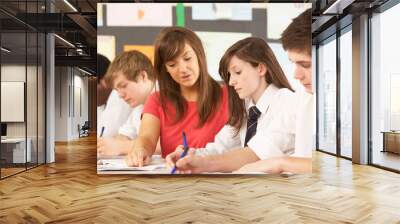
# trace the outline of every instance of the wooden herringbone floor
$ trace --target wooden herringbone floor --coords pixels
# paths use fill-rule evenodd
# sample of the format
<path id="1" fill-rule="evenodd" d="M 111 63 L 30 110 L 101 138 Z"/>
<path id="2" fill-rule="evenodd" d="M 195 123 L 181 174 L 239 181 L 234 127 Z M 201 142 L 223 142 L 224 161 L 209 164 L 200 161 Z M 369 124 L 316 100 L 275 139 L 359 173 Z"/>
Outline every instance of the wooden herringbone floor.
<path id="1" fill-rule="evenodd" d="M 374 223 L 400 223 L 400 175 L 371 167 L 354 165 L 350 161 L 339 159 L 319 152 L 314 155 L 314 175 L 297 175 L 289 177 L 273 176 L 194 176 L 178 177 L 156 176 L 97 176 L 96 171 L 96 159 L 95 138 L 91 137 L 67 144 L 58 144 L 56 150 L 56 163 L 40 167 L 0 181 L 0 223 L 172 223 Z"/>

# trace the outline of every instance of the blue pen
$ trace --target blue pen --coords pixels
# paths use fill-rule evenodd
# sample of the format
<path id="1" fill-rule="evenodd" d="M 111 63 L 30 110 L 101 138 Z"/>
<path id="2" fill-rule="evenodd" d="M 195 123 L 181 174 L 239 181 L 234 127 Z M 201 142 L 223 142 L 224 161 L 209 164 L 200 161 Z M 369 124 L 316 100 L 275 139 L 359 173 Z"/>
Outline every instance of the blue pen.
<path id="1" fill-rule="evenodd" d="M 184 150 L 180 156 L 180 158 L 184 158 L 182 157 L 186 156 L 187 152 L 188 152 L 189 148 L 187 144 L 187 141 L 186 136 L 184 132 L 185 131 L 182 131 L 183 139 L 184 146 Z M 176 164 L 171 172 L 171 174 L 174 174 L 177 168 L 176 166 Z"/>
<path id="2" fill-rule="evenodd" d="M 102 137 L 104 132 L 105 128 L 103 125 L 101 129 L 100 136 L 98 137 Z"/>
<path id="3" fill-rule="evenodd" d="M 103 135 L 105 128 L 106 127 L 102 126 L 99 137 L 101 138 Z M 97 157 L 99 157 L 99 155 L 97 152 Z M 101 161 L 100 159 L 99 161 Z"/>

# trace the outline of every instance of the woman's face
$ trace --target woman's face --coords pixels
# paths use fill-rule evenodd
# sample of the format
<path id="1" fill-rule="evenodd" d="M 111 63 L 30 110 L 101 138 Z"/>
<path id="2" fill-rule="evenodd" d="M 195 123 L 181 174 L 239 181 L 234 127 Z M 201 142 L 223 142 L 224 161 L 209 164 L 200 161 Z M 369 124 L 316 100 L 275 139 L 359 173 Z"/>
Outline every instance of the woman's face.
<path id="1" fill-rule="evenodd" d="M 199 65 L 197 56 L 193 49 L 190 45 L 186 44 L 185 45 L 183 52 L 174 59 L 175 60 L 167 61 L 165 64 L 168 73 L 170 74 L 174 81 L 178 83 L 182 87 L 190 88 L 194 86 L 197 81 L 199 77 Z"/>
<path id="2" fill-rule="evenodd" d="M 265 81 L 264 74 L 265 76 L 265 66 L 259 65 L 255 67 L 246 61 L 242 60 L 235 56 L 233 56 L 229 63 L 228 68 L 230 75 L 229 81 L 229 85 L 233 87 L 241 99 L 244 99 L 250 97 L 254 99 L 256 95 L 263 92 L 263 88 L 261 91 L 261 83 Z"/>

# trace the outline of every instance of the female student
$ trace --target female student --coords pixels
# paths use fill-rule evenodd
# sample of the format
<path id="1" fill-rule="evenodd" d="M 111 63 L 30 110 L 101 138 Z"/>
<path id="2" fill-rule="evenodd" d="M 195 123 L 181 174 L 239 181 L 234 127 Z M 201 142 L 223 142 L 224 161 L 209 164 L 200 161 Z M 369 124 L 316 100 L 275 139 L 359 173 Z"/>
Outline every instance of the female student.
<path id="1" fill-rule="evenodd" d="M 126 158 L 127 164 L 131 166 L 143 166 L 149 162 L 154 152 L 159 137 L 163 157 L 174 151 L 178 145 L 182 144 L 182 131 L 184 130 L 190 147 L 200 148 L 213 141 L 214 137 L 228 120 L 228 100 L 226 88 L 219 85 L 208 73 L 204 49 L 200 40 L 195 33 L 188 29 L 177 27 L 170 27 L 161 31 L 156 40 L 154 64 L 156 77 L 159 84 L 159 91 L 150 95 L 144 107 L 141 127 L 133 148 Z"/>
<path id="2" fill-rule="evenodd" d="M 312 59 L 311 52 L 311 9 L 308 9 L 294 19 L 290 25 L 286 28 L 281 37 L 283 48 L 287 51 L 289 59 L 295 64 L 295 78 L 299 80 L 307 91 L 295 94 L 300 96 L 297 98 L 305 103 L 297 109 L 296 126 L 294 131 L 296 136 L 295 142 L 295 153 L 289 156 L 282 156 L 259 161 L 248 164 L 240 168 L 239 172 L 254 172 L 277 173 L 285 172 L 296 173 L 312 173 L 312 151 L 314 148 L 314 139 L 313 132 L 315 125 L 315 108 L 312 87 L 312 76 L 311 63 Z"/>
<path id="3" fill-rule="evenodd" d="M 259 38 L 250 37 L 239 41 L 230 47 L 221 59 L 219 72 L 224 81 L 229 84 L 229 109 L 230 117 L 228 123 L 232 128 L 226 127 L 217 136 L 213 145 L 207 145 L 203 152 L 190 150 L 188 155 L 180 160 L 181 147 L 167 157 L 167 165 L 172 166 L 176 165 L 179 173 L 220 172 L 232 172 L 246 164 L 263 159 L 292 153 L 294 145 L 294 135 L 286 131 L 284 127 L 290 125 L 294 118 L 285 115 L 296 109 L 296 104 L 293 99 L 293 92 L 283 72 L 272 51 L 265 41 Z M 238 135 L 240 140 L 240 148 L 230 149 L 223 146 L 231 144 L 225 142 L 232 140 L 232 130 L 233 136 Z"/>

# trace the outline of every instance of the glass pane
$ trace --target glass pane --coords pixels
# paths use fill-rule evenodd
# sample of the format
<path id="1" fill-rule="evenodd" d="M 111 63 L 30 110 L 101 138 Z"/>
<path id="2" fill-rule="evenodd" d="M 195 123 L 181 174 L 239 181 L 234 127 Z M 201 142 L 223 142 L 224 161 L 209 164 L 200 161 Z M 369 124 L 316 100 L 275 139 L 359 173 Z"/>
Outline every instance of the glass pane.
<path id="1" fill-rule="evenodd" d="M 341 138 L 341 155 L 347 157 L 352 158 L 352 35 L 351 30 L 340 37 L 340 70 L 341 68 L 340 77 L 340 105 L 341 135 L 340 140 Z"/>
<path id="2" fill-rule="evenodd" d="M 319 46 L 318 51 L 318 120 L 318 145 L 319 149 L 328 152 L 336 154 L 336 42 L 335 37 L 333 40 L 325 44 Z"/>
<path id="3" fill-rule="evenodd" d="M 373 16 L 371 20 L 372 30 L 372 73 L 371 87 L 372 97 L 371 101 L 372 107 L 371 115 L 372 123 L 372 163 L 393 169 L 400 170 L 400 84 L 400 64 L 397 59 L 400 48 L 398 41 L 400 34 L 397 29 L 393 29 L 393 27 L 398 27 L 398 21 L 400 21 L 400 4 L 397 5 L 382 13 Z"/>
<path id="4" fill-rule="evenodd" d="M 38 158 L 37 149 L 37 133 L 38 121 L 37 117 L 38 113 L 37 109 L 37 89 L 37 77 L 38 69 L 37 65 L 38 61 L 38 57 L 37 55 L 38 51 L 37 46 L 38 37 L 36 32 L 28 32 L 27 35 L 27 60 L 28 58 L 27 65 L 27 93 L 26 97 L 27 105 L 27 139 L 28 145 L 27 150 L 31 152 L 27 154 L 30 156 L 27 164 L 28 168 L 33 167 L 37 165 L 37 156 Z"/>
<path id="5" fill-rule="evenodd" d="M 8 176 L 21 171 L 25 170 L 26 161 L 30 159 L 30 151 L 26 149 L 26 131 L 25 108 L 26 73 L 26 35 L 25 31 L 7 31 L 2 28 L 1 39 L 1 98 L 1 119 L 2 127 L 1 154 L 2 177 Z M 1 14 L 1 18 L 7 18 L 5 14 Z"/>
<path id="6" fill-rule="evenodd" d="M 38 83 L 38 136 L 38 164 L 42 164 L 45 163 L 45 106 L 45 62 L 46 58 L 45 49 L 45 35 L 40 33 L 39 32 L 38 39 L 38 75 L 37 79 Z"/>

